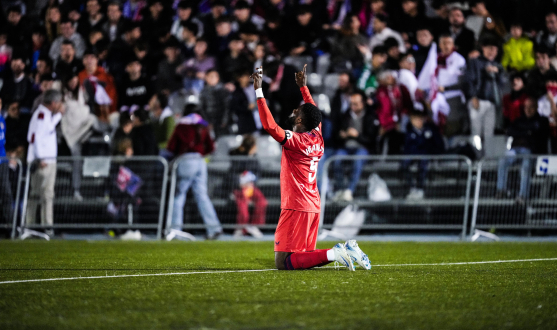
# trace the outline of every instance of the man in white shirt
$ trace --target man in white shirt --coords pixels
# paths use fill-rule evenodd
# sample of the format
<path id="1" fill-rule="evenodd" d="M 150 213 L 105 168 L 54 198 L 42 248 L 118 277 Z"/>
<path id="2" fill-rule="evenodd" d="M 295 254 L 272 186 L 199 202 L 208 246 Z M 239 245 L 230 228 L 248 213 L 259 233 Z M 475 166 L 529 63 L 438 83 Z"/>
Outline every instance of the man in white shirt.
<path id="1" fill-rule="evenodd" d="M 370 44 L 371 52 L 377 46 L 383 45 L 386 40 L 391 37 L 397 39 L 399 46 L 399 51 L 402 53 L 406 52 L 405 44 L 403 39 L 401 35 L 397 32 L 388 27 L 388 17 L 382 14 L 375 15 L 375 18 L 373 24 L 374 35 L 371 39 Z"/>
<path id="2" fill-rule="evenodd" d="M 43 102 L 33 114 L 29 126 L 28 136 L 27 137 L 29 144 L 27 159 L 28 164 L 34 165 L 35 169 L 32 174 L 30 184 L 31 184 L 26 219 L 27 225 L 32 225 L 36 223 L 36 208 L 40 202 L 41 208 L 41 225 L 49 226 L 53 226 L 53 208 L 54 186 L 56 174 L 57 141 L 56 126 L 60 121 L 65 110 L 62 101 L 62 93 L 56 90 L 47 90 L 44 94 Z M 49 229 L 48 234 L 53 233 Z"/>

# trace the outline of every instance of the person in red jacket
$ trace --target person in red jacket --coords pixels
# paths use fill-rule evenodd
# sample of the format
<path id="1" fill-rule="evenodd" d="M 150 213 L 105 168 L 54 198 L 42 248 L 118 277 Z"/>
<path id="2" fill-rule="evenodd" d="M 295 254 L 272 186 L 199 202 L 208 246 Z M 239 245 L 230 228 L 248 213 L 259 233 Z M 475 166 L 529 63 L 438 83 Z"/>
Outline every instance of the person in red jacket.
<path id="1" fill-rule="evenodd" d="M 388 154 L 400 154 L 404 141 L 403 131 L 408 118 L 408 114 L 413 108 L 413 104 L 412 99 L 406 87 L 397 83 L 397 72 L 386 70 L 379 75 L 379 82 L 380 86 L 377 90 L 376 98 L 377 102 L 377 115 L 381 126 L 379 133 L 383 141 L 388 138 Z"/>
<path id="2" fill-rule="evenodd" d="M 523 75 L 519 73 L 512 76 L 512 91 L 508 94 L 503 97 L 503 114 L 505 122 L 505 127 L 509 127 L 512 123 L 522 115 L 525 101 L 527 98 L 527 94 L 525 90 L 524 79 Z"/>
<path id="3" fill-rule="evenodd" d="M 94 51 L 89 50 L 84 53 L 83 62 L 85 69 L 80 72 L 78 76 L 81 86 L 85 80 L 89 80 L 94 85 L 98 83 L 103 86 L 111 101 L 111 103 L 108 109 L 105 106 L 101 105 L 101 110 L 99 116 L 100 120 L 109 121 L 109 114 L 117 112 L 118 99 L 117 92 L 114 81 L 114 78 L 101 67 L 98 66 L 98 56 Z M 108 114 L 106 110 L 109 110 Z"/>
<path id="4" fill-rule="evenodd" d="M 200 213 L 206 226 L 208 239 L 217 239 L 222 232 L 222 227 L 212 203 L 207 192 L 207 166 L 203 156 L 210 154 L 214 149 L 214 143 L 207 128 L 208 124 L 199 114 L 190 112 L 189 107 L 186 107 L 186 112 L 184 117 L 180 120 L 173 133 L 167 145 L 167 150 L 180 157 L 176 160 L 178 162 L 177 169 L 177 189 L 173 204 L 172 221 L 170 231 L 166 238 L 167 240 L 171 240 L 176 237 L 191 238 L 191 235 L 183 232 L 182 227 L 184 218 L 183 213 L 187 193 L 190 187 L 192 188 L 197 204 Z"/>

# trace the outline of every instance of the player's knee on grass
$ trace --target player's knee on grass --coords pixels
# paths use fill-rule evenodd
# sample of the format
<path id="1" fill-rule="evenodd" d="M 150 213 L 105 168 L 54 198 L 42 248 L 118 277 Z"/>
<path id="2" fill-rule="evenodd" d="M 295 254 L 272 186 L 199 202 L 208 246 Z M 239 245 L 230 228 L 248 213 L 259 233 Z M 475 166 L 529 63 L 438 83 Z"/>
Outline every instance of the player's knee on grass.
<path id="1" fill-rule="evenodd" d="M 275 252 L 275 264 L 277 269 L 280 270 L 287 270 L 285 263 L 286 258 L 293 253 L 287 252 Z"/>

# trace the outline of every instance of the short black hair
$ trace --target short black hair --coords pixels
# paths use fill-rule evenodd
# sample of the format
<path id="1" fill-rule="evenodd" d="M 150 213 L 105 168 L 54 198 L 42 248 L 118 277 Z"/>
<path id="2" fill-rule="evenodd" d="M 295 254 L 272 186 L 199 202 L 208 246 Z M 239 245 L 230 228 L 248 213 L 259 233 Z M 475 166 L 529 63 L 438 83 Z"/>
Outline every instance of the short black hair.
<path id="1" fill-rule="evenodd" d="M 549 55 L 551 54 L 551 50 L 547 46 L 543 45 L 539 45 L 539 46 L 535 48 L 535 53 L 545 54 Z"/>
<path id="2" fill-rule="evenodd" d="M 483 47 L 492 46 L 499 47 L 499 41 L 493 37 L 485 37 L 481 42 L 481 46 Z"/>
<path id="3" fill-rule="evenodd" d="M 7 13 L 8 14 L 12 12 L 16 12 L 17 13 L 22 14 L 22 10 L 21 6 L 17 5 L 13 5 L 8 8 Z"/>
<path id="4" fill-rule="evenodd" d="M 249 3 L 247 1 L 241 0 L 237 2 L 234 8 L 234 10 L 245 9 L 251 9 Z"/>
<path id="5" fill-rule="evenodd" d="M 383 44 L 387 50 L 389 50 L 394 47 L 398 47 L 397 48 L 400 46 L 398 40 L 393 37 L 390 37 L 386 39 Z"/>
<path id="6" fill-rule="evenodd" d="M 142 123 L 144 123 L 148 121 L 149 119 L 149 112 L 144 109 L 138 109 L 132 114 Z"/>
<path id="7" fill-rule="evenodd" d="M 373 55 L 387 55 L 387 48 L 382 45 L 381 46 L 377 46 L 373 49 L 372 54 Z"/>
<path id="8" fill-rule="evenodd" d="M 194 5 L 188 1 L 182 0 L 184 1 L 180 1 L 177 6 L 178 9 L 192 9 L 193 11 Z"/>
<path id="9" fill-rule="evenodd" d="M 320 110 L 314 105 L 310 103 L 306 103 L 301 106 L 302 123 L 307 130 L 312 130 L 318 127 L 322 120 L 322 114 Z"/>
<path id="10" fill-rule="evenodd" d="M 163 93 L 157 93 L 155 94 L 156 96 L 158 101 L 161 108 L 163 109 L 167 107 L 168 105 L 168 97 Z"/>
<path id="11" fill-rule="evenodd" d="M 184 116 L 191 115 L 189 114 L 195 113 L 199 113 L 199 106 L 198 108 L 197 104 L 192 103 L 189 103 L 184 106 L 183 115 Z"/>
<path id="12" fill-rule="evenodd" d="M 184 28 L 188 30 L 195 36 L 198 34 L 199 29 L 198 25 L 192 22 L 188 21 L 184 22 L 182 22 L 181 25 Z"/>
<path id="13" fill-rule="evenodd" d="M 75 46 L 74 42 L 68 39 L 64 39 L 62 43 L 62 45 L 71 45 L 75 50 Z"/>
<path id="14" fill-rule="evenodd" d="M 388 27 L 389 23 L 389 19 L 387 15 L 383 14 L 377 14 L 375 17 L 375 19 L 377 19 L 382 22 L 386 24 Z"/>

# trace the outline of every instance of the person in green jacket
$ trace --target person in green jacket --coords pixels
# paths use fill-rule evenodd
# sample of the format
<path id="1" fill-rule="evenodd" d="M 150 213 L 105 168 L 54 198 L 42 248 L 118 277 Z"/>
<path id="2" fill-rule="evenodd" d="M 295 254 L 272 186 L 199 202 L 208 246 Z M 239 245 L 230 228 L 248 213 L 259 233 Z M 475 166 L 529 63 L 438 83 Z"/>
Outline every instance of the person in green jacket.
<path id="1" fill-rule="evenodd" d="M 510 29 L 511 37 L 503 46 L 503 53 L 502 64 L 505 69 L 510 70 L 523 71 L 528 70 L 534 67 L 535 63 L 533 48 L 533 42 L 523 36 L 523 30 L 520 23 L 513 23 Z"/>
<path id="2" fill-rule="evenodd" d="M 168 99 L 164 93 L 157 93 L 151 97 L 148 105 L 151 113 L 151 120 L 159 150 L 161 150 L 161 155 L 165 149 L 166 151 L 167 144 L 171 137 L 175 127 L 175 121 L 172 110 L 168 106 Z"/>
<path id="3" fill-rule="evenodd" d="M 372 55 L 371 60 L 366 62 L 364 69 L 358 80 L 357 87 L 361 90 L 365 92 L 368 97 L 373 97 L 379 85 L 377 78 L 378 74 L 384 69 L 384 65 L 388 57 L 386 48 L 382 46 L 378 46 L 374 48 Z"/>

